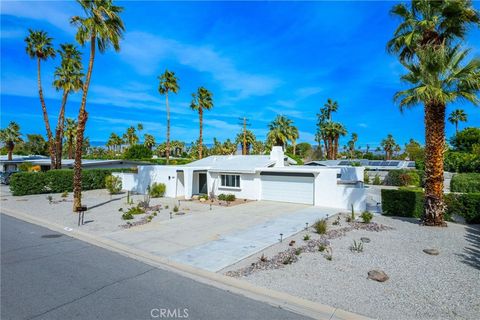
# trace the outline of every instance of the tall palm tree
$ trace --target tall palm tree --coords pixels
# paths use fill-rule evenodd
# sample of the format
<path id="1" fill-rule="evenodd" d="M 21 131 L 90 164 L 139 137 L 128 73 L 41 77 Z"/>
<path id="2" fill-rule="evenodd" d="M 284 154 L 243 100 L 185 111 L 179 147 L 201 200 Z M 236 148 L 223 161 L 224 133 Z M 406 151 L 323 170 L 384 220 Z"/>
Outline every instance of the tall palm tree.
<path id="1" fill-rule="evenodd" d="M 74 157 L 75 142 L 77 133 L 77 128 L 78 124 L 75 120 L 75 119 L 70 118 L 66 118 L 65 120 L 64 131 L 64 136 L 66 137 L 65 144 L 67 151 L 67 155 L 68 159 L 73 159 Z"/>
<path id="2" fill-rule="evenodd" d="M 62 101 L 57 123 L 55 138 L 55 169 L 61 169 L 63 137 L 65 118 L 65 107 L 67 102 L 68 96 L 71 92 L 75 92 L 81 89 L 83 85 L 83 81 L 82 79 L 84 75 L 82 71 L 83 68 L 81 60 L 81 54 L 75 46 L 71 44 L 61 44 L 61 48 L 58 52 L 62 59 L 61 64 L 55 70 L 54 76 L 55 78 L 53 84 L 57 91 L 59 90 L 63 90 L 63 94 Z"/>
<path id="3" fill-rule="evenodd" d="M 4 143 L 8 153 L 8 158 L 6 158 L 10 161 L 12 160 L 12 156 L 15 145 L 16 144 L 23 141 L 21 137 L 20 129 L 19 125 L 15 122 L 11 121 L 9 124 L 6 128 L 2 129 L 0 129 L 0 141 Z"/>
<path id="4" fill-rule="evenodd" d="M 197 89 L 197 93 L 193 93 L 190 108 L 195 111 L 198 111 L 199 117 L 199 130 L 198 149 L 199 159 L 202 159 L 203 143 L 203 110 L 211 110 L 213 107 L 213 97 L 212 93 L 205 88 L 201 87 Z"/>
<path id="5" fill-rule="evenodd" d="M 167 124 L 166 145 L 166 163 L 169 164 L 170 150 L 170 110 L 168 96 L 169 92 L 175 93 L 176 95 L 179 89 L 178 80 L 175 75 L 175 73 L 170 71 L 167 69 L 162 75 L 158 77 L 159 83 L 158 91 L 161 95 L 165 95 L 166 101 Z"/>
<path id="6" fill-rule="evenodd" d="M 329 98 L 328 100 L 327 98 L 327 102 L 324 106 L 325 114 L 325 120 L 331 121 L 332 119 L 332 113 L 336 112 L 338 109 L 338 102 L 333 100 Z"/>
<path id="7" fill-rule="evenodd" d="M 123 138 L 125 141 L 130 147 L 138 143 L 139 139 L 138 135 L 136 133 L 136 129 L 134 126 L 130 126 L 123 135 Z"/>
<path id="8" fill-rule="evenodd" d="M 37 59 L 37 79 L 39 96 L 41 104 L 48 142 L 51 161 L 51 168 L 55 168 L 55 155 L 54 142 L 45 101 L 43 94 L 43 90 L 41 80 L 41 60 L 45 61 L 50 58 L 54 58 L 56 54 L 52 44 L 52 38 L 50 38 L 46 32 L 29 29 L 29 35 L 25 38 L 26 46 L 26 51 L 30 58 Z"/>
<path id="9" fill-rule="evenodd" d="M 455 133 L 458 134 L 458 123 L 461 122 L 467 122 L 467 115 L 463 109 L 457 109 L 453 111 L 452 112 L 449 116 L 448 121 L 453 124 L 455 125 Z"/>
<path id="10" fill-rule="evenodd" d="M 333 157 L 335 161 L 337 158 L 338 152 L 339 140 L 340 136 L 345 136 L 347 133 L 347 131 L 344 125 L 338 122 L 334 122 L 333 125 L 333 138 L 334 144 Z"/>
<path id="11" fill-rule="evenodd" d="M 298 128 L 292 125 L 288 128 L 288 137 L 293 147 L 293 154 L 296 155 L 296 142 L 299 137 L 299 133 Z"/>
<path id="12" fill-rule="evenodd" d="M 277 115 L 277 117 L 268 125 L 269 131 L 267 135 L 267 140 L 271 144 L 278 146 L 282 146 L 285 150 L 288 142 L 290 138 L 290 134 L 289 130 L 292 125 L 293 121 L 282 115 Z"/>
<path id="13" fill-rule="evenodd" d="M 120 40 L 125 29 L 120 14 L 123 10 L 122 7 L 114 5 L 112 0 L 78 0 L 78 1 L 85 13 L 85 17 L 73 16 L 70 22 L 77 27 L 76 39 L 79 44 L 83 46 L 90 41 L 90 57 L 83 88 L 83 93 L 80 107 L 78 115 L 78 124 L 75 151 L 74 178 L 74 198 L 73 209 L 75 210 L 81 206 L 82 176 L 82 149 L 86 124 L 88 117 L 86 106 L 87 96 L 93 69 L 96 49 L 98 47 L 99 52 L 103 54 L 111 45 L 117 53 L 120 49 Z"/>
<path id="14" fill-rule="evenodd" d="M 399 92 L 394 96 L 400 105 L 401 109 L 419 104 L 424 104 L 425 122 L 425 195 L 423 225 L 440 226 L 445 225 L 444 218 L 445 205 L 443 199 L 443 163 L 445 139 L 445 119 L 446 105 L 458 99 L 464 99 L 477 103 L 476 91 L 479 89 L 478 60 L 474 59 L 462 66 L 466 53 L 455 46 L 463 40 L 470 25 L 480 23 L 480 17 L 478 13 L 472 6 L 471 1 L 437 1 L 415 0 L 408 6 L 401 4 L 395 5 L 392 10 L 393 14 L 399 17 L 401 21 L 387 47 L 390 52 L 396 54 L 408 73 L 401 78 L 412 86 L 408 89 Z"/>
<path id="15" fill-rule="evenodd" d="M 145 134 L 144 137 L 144 146 L 148 148 L 149 150 L 153 150 L 152 149 L 155 145 L 156 144 L 154 136 L 149 134 Z"/>
<path id="16" fill-rule="evenodd" d="M 238 146 L 238 144 L 242 145 L 242 154 L 247 156 L 250 152 L 251 147 L 253 146 L 256 140 L 256 138 L 254 134 L 251 130 L 245 129 L 247 130 L 243 130 L 237 134 L 235 141 Z"/>
<path id="17" fill-rule="evenodd" d="M 385 160 L 391 160 L 394 149 L 397 144 L 395 140 L 394 139 L 392 134 L 388 134 L 386 138 L 381 141 L 381 145 L 383 149 L 385 152 Z"/>

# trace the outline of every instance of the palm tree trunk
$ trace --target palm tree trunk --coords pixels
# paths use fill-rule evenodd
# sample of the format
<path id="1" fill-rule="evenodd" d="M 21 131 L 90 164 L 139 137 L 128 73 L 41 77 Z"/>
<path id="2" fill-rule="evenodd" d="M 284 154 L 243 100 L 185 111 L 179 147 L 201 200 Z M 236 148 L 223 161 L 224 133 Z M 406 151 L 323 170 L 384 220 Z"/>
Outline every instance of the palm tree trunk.
<path id="1" fill-rule="evenodd" d="M 40 58 L 37 58 L 37 76 L 39 96 L 43 113 L 43 116 L 45 124 L 46 129 L 49 148 L 49 150 L 51 161 L 51 168 L 54 169 L 55 167 L 55 155 L 53 138 L 52 133 L 49 122 L 47 110 L 43 94 L 43 91 L 41 81 L 41 63 Z"/>
<path id="2" fill-rule="evenodd" d="M 57 123 L 55 141 L 56 146 L 55 155 L 55 169 L 61 169 L 62 163 L 62 156 L 63 138 L 65 115 L 65 108 L 67 101 L 68 96 L 68 92 L 66 89 L 63 94 L 62 103 L 59 114 Z"/>
<path id="3" fill-rule="evenodd" d="M 296 142 L 294 141 L 292 142 L 293 150 L 293 155 L 296 155 Z"/>
<path id="4" fill-rule="evenodd" d="M 68 158 L 71 159 L 73 158 L 73 147 L 74 139 L 73 135 L 71 135 L 68 137 L 68 141 L 69 139 L 67 154 L 68 152 Z"/>
<path id="5" fill-rule="evenodd" d="M 168 90 L 166 93 L 166 103 L 167 121 L 167 126 L 166 145 L 166 162 L 167 166 L 169 164 L 170 150 L 170 112 L 168 98 Z"/>
<path id="6" fill-rule="evenodd" d="M 86 105 L 87 95 L 91 78 L 93 67 L 94 60 L 95 56 L 95 43 L 96 39 L 95 35 L 92 35 L 90 41 L 91 47 L 90 54 L 90 58 L 85 83 L 84 83 L 82 99 L 78 117 L 78 123 L 76 137 L 75 152 L 74 171 L 73 190 L 74 196 L 73 207 L 73 211 L 77 211 L 77 208 L 81 207 L 82 178 L 82 150 L 84 137 L 84 133 L 86 124 L 88 118 L 88 114 L 86 111 Z"/>
<path id="7" fill-rule="evenodd" d="M 422 219 L 424 225 L 431 226 L 445 226 L 444 217 L 445 206 L 443 199 L 444 167 L 443 169 L 445 141 L 445 105 L 433 102 L 425 105 L 425 191 L 424 214 Z"/>
<path id="8" fill-rule="evenodd" d="M 203 110 L 201 106 L 199 106 L 199 139 L 198 143 L 199 143 L 198 147 L 199 155 L 199 159 L 202 159 L 203 143 Z"/>
<path id="9" fill-rule="evenodd" d="M 8 155 L 8 161 L 12 161 L 13 157 L 12 158 L 14 147 L 15 146 L 13 142 L 9 141 L 6 145 L 7 145 Z"/>
<path id="10" fill-rule="evenodd" d="M 455 126 L 456 136 L 458 133 L 458 121 L 455 122 Z"/>

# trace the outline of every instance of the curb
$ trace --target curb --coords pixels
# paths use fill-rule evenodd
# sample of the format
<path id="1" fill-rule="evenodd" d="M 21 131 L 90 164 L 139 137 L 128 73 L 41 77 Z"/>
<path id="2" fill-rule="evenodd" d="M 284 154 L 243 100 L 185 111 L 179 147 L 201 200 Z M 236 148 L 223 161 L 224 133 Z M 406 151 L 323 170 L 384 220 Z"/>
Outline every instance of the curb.
<path id="1" fill-rule="evenodd" d="M 256 286 L 245 281 L 204 270 L 195 268 L 188 265 L 183 264 L 136 249 L 111 240 L 89 234 L 79 230 L 66 231 L 63 226 L 34 217 L 24 213 L 18 212 L 5 208 L 1 208 L 1 213 L 66 235 L 99 247 L 118 253 L 122 255 L 145 263 L 163 270 L 171 271 L 201 283 L 205 284 L 258 301 L 305 316 L 321 320 L 365 320 L 372 319 L 367 317 L 311 301 L 285 293 Z"/>

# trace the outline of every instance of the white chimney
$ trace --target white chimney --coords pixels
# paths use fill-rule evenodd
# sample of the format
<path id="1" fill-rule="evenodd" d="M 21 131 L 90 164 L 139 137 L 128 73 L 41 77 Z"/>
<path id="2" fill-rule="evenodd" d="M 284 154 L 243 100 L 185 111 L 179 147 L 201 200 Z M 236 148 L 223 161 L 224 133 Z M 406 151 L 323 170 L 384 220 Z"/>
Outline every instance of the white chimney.
<path id="1" fill-rule="evenodd" d="M 270 154 L 270 160 L 276 161 L 274 167 L 284 167 L 284 156 L 283 147 L 281 146 L 273 146 L 271 151 Z"/>

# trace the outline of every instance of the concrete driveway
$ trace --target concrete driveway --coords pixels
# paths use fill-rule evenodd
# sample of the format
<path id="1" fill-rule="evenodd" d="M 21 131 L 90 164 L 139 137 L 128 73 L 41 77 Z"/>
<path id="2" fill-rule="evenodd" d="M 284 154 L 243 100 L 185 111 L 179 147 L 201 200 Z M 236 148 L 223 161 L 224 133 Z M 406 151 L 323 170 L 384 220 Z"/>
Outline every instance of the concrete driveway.
<path id="1" fill-rule="evenodd" d="M 265 201 L 257 201 L 231 207 L 219 209 L 199 215 L 193 215 L 179 219 L 155 222 L 142 226 L 108 234 L 105 237 L 154 254 L 164 256 L 176 261 L 211 271 L 218 271 L 267 247 L 279 241 L 281 232 L 284 238 L 301 231 L 307 222 L 311 225 L 316 220 L 337 213 L 339 210 L 314 207 L 306 205 Z"/>

